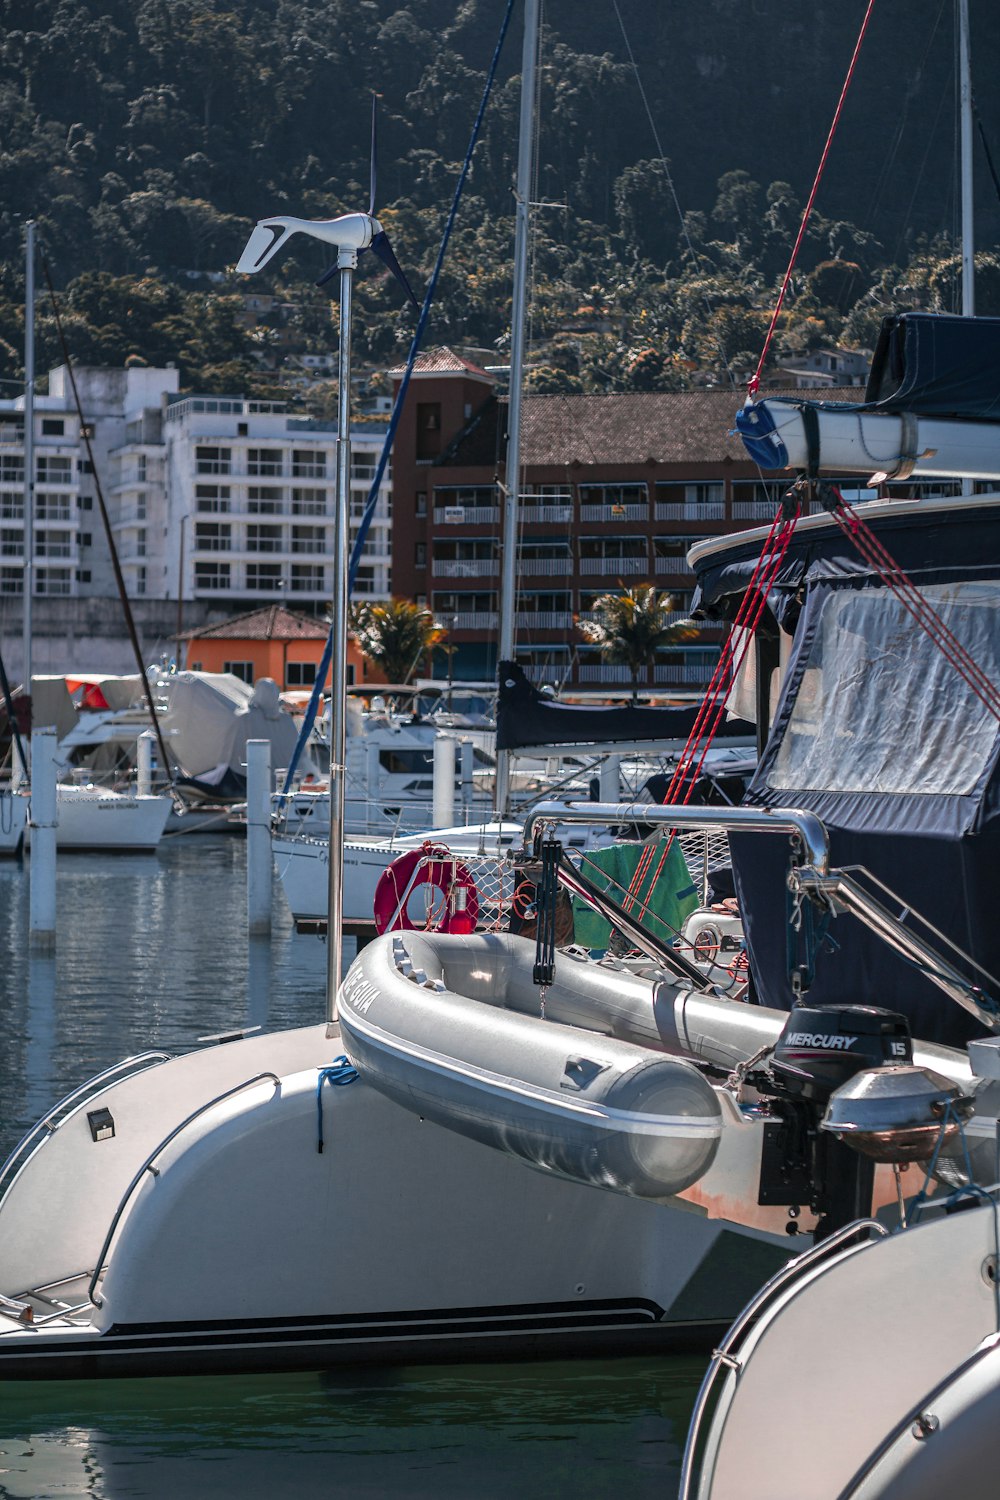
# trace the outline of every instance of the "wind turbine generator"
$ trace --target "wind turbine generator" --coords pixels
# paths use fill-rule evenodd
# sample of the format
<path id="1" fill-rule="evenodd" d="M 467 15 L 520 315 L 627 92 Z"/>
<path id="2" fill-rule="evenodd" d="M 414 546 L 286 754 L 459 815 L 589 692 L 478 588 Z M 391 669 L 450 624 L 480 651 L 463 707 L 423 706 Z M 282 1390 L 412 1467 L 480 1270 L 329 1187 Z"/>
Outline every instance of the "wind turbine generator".
<path id="1" fill-rule="evenodd" d="M 338 364 L 338 419 L 331 617 L 332 650 L 330 697 L 330 832 L 328 881 L 327 1005 L 329 1022 L 336 1018 L 336 1000 L 342 969 L 343 826 L 345 793 L 350 440 L 350 382 L 352 274 L 356 270 L 359 254 L 370 248 L 390 269 L 403 286 L 411 302 L 418 305 L 396 259 L 382 225 L 374 216 L 376 176 L 375 102 L 373 98 L 370 202 L 367 213 L 350 213 L 328 220 L 309 220 L 286 216 L 275 216 L 258 221 L 236 266 L 238 272 L 250 274 L 260 271 L 295 233 L 304 233 L 336 248 L 336 261 L 316 284 L 321 286 L 340 272 L 340 340 Z"/>

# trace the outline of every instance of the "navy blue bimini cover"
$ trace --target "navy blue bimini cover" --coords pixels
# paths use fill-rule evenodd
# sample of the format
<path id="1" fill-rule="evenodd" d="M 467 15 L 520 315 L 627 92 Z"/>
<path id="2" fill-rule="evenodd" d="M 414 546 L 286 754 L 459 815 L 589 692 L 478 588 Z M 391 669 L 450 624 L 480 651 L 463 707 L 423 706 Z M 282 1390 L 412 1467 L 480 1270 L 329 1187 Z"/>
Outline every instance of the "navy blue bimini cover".
<path id="1" fill-rule="evenodd" d="M 918 912 L 985 971 L 980 972 L 911 919 L 911 924 L 950 962 L 1000 1002 L 1000 891 L 1000 722 L 833 523 L 800 530 L 786 557 L 771 600 L 775 614 L 795 629 L 792 651 L 767 745 L 744 801 L 755 806 L 811 809 L 828 827 L 833 866 L 861 866 L 899 899 L 869 886 L 884 906 Z M 1000 505 L 957 505 L 870 520 L 881 540 L 992 683 L 1000 683 Z M 837 947 L 819 953 L 809 999 L 816 1003 L 872 1003 L 907 1013 L 915 1036 L 960 1045 L 983 1028 L 921 973 L 851 917 L 840 916 L 829 927 Z M 787 944 L 787 839 L 743 836 L 731 838 L 735 878 L 758 996 L 763 1003 L 785 1008 L 791 1004 Z M 717 615 L 729 615 L 745 586 L 750 557 L 745 543 L 704 559 L 699 575 L 703 608 Z"/>
<path id="2" fill-rule="evenodd" d="M 557 747 L 562 745 L 583 744 L 599 746 L 640 742 L 686 741 L 700 708 L 696 707 L 655 707 L 626 704 L 611 706 L 588 706 L 562 703 L 543 696 L 531 684 L 520 667 L 513 663 L 500 663 L 497 717 L 497 750 L 515 751 L 527 747 Z M 754 725 L 733 718 L 719 727 L 720 736 L 754 739 Z"/>

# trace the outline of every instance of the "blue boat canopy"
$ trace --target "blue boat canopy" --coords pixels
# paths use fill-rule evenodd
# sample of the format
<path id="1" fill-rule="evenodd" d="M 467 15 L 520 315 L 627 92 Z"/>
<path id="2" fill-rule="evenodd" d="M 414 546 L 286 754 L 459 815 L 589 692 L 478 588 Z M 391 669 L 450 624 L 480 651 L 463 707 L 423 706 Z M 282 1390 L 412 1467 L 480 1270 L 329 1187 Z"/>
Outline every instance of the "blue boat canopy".
<path id="1" fill-rule="evenodd" d="M 849 540 L 832 524 L 800 531 L 789 548 L 769 598 L 768 629 L 794 631 L 794 643 L 763 755 L 745 798 L 747 805 L 811 809 L 829 829 L 833 865 L 862 866 L 986 971 L 947 955 L 994 999 L 1000 1000 L 1000 783 L 1000 723 L 878 576 L 856 555 Z M 868 520 L 882 542 L 991 681 L 1000 683 L 1000 506 L 979 503 Z M 809 1000 L 819 1003 L 869 1002 L 905 1012 L 919 1038 L 961 1044 L 982 1029 L 926 978 L 850 918 L 832 923 L 833 946 L 819 954 Z M 785 874 L 789 851 L 784 840 L 732 836 L 734 871 L 758 995 L 764 1004 L 788 1008 L 792 999 L 788 970 Z M 696 607 L 711 618 L 731 619 L 748 582 L 758 548 L 740 543 L 702 558 Z M 894 910 L 900 904 L 876 889 L 879 899 Z"/>

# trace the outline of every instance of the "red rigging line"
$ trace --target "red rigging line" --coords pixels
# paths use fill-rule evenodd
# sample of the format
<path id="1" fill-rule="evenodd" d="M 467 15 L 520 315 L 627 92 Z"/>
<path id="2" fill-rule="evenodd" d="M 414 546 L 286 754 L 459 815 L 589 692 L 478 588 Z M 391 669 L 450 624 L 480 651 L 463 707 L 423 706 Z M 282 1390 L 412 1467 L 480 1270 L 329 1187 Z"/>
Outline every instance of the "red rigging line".
<path id="1" fill-rule="evenodd" d="M 761 375 L 775 330 L 824 171 L 834 136 L 838 126 L 849 87 L 851 83 L 874 5 L 875 0 L 868 0 L 868 4 L 815 177 L 767 332 L 761 354 L 755 372 L 748 385 L 748 396 L 754 398 L 759 388 Z"/>
<path id="2" fill-rule="evenodd" d="M 791 516 L 779 509 L 769 530 L 717 664 L 663 800 L 666 805 L 680 795 L 683 805 L 690 801 L 699 775 L 721 722 L 727 699 L 745 658 L 766 604 L 768 594 L 787 551 L 799 514 L 799 505 L 797 501 Z M 644 849 L 629 887 L 622 909 L 630 912 L 638 908 L 640 918 L 648 910 L 649 897 L 640 903 L 639 893 L 654 856 L 654 844 L 649 842 Z M 673 829 L 662 843 L 659 861 L 650 883 L 650 893 L 668 858 L 677 831 Z"/>
<path id="3" fill-rule="evenodd" d="M 951 630 L 939 613 L 892 557 L 881 541 L 863 519 L 838 493 L 838 503 L 832 512 L 834 519 L 882 581 L 934 643 L 992 715 L 1000 720 L 1000 691 Z"/>

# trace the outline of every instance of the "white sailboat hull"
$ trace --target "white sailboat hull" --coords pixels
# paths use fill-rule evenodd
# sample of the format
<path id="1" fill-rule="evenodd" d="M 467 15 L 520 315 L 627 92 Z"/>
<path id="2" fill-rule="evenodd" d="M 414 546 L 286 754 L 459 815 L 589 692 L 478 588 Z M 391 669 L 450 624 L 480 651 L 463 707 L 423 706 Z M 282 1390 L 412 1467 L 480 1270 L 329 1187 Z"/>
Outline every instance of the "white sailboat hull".
<path id="1" fill-rule="evenodd" d="M 4 790 L 0 792 L 0 857 L 15 857 L 23 850 L 28 818 L 29 803 L 26 797 L 14 792 Z"/>
<path id="2" fill-rule="evenodd" d="M 57 788 L 57 817 L 56 840 L 57 848 L 70 850 L 150 852 L 156 849 L 163 834 L 172 806 L 169 798 L 164 796 L 128 795 L 84 787 L 77 787 L 60 784 Z"/>

